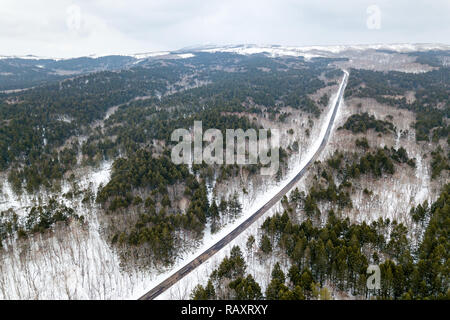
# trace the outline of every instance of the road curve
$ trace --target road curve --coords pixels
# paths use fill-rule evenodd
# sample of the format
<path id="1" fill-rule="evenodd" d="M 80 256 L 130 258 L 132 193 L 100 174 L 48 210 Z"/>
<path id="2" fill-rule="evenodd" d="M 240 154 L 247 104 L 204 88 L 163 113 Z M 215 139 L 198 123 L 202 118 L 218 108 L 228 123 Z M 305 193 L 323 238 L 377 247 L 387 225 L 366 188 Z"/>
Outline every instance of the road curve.
<path id="1" fill-rule="evenodd" d="M 212 246 L 179 270 L 138 299 L 141 300 L 152 300 L 165 291 L 208 259 L 234 239 L 245 230 L 253 223 L 257 220 L 281 199 L 287 192 L 291 190 L 294 186 L 303 176 L 308 169 L 316 160 L 324 148 L 329 138 L 330 133 L 333 126 L 336 114 L 343 95 L 344 90 L 348 79 L 348 72 L 344 70 L 344 75 L 338 91 L 338 96 L 335 103 L 333 112 L 328 125 L 326 132 L 318 149 L 307 163 L 287 184 L 287 185 L 258 210 L 238 226 Z"/>

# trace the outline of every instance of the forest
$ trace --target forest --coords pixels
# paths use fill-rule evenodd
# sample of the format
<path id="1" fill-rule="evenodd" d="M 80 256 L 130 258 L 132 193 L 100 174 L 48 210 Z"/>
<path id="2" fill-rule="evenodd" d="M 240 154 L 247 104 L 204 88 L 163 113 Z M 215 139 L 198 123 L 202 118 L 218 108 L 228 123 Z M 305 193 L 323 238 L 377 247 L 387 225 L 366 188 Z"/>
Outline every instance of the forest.
<path id="1" fill-rule="evenodd" d="M 281 108 L 287 105 L 318 116 L 324 106 L 315 104 L 307 95 L 326 85 L 318 76 L 330 68 L 326 65 L 334 59 L 318 59 L 306 63 L 301 57 L 289 60 L 268 58 L 263 55 L 248 56 L 220 53 L 214 54 L 200 53 L 193 58 L 166 61 L 150 60 L 120 71 L 101 71 L 45 84 L 20 92 L 15 92 L 3 95 L 0 104 L 0 171 L 11 169 L 10 180 L 18 194 L 24 187 L 28 192 L 37 191 L 42 187 L 49 189 L 58 183 L 70 167 L 74 167 L 74 155 L 80 147 L 83 155 L 82 165 L 94 165 L 103 160 L 114 159 L 118 156 L 131 154 L 155 140 L 168 142 L 173 129 L 181 127 L 189 128 L 194 120 L 204 120 L 204 126 L 217 128 L 254 127 L 248 119 L 225 113 L 249 112 L 254 113 L 268 112 L 272 114 L 278 114 Z M 67 145 L 67 141 L 75 136 L 87 136 L 87 140 L 81 145 Z M 119 107 L 118 111 L 104 121 L 104 128 L 98 127 L 96 123 L 103 121 L 108 110 L 113 107 Z M 221 71 L 225 65 L 240 72 Z M 297 66 L 288 68 L 288 64 Z"/>
<path id="2" fill-rule="evenodd" d="M 447 122 L 450 115 L 450 102 L 448 98 L 450 89 L 448 80 L 450 77 L 450 68 L 446 67 L 441 67 L 436 70 L 418 74 L 393 71 L 385 72 L 381 72 L 357 69 L 351 69 L 351 73 L 344 97 L 362 97 L 373 98 L 380 103 L 400 108 L 404 108 L 415 112 L 416 116 L 416 121 L 414 125 L 417 141 L 429 141 L 432 139 L 436 142 L 440 139 L 444 138 L 449 139 Z M 408 90 L 415 93 L 415 100 L 408 103 L 404 96 Z M 398 95 L 403 97 L 397 98 Z"/>
<path id="3" fill-rule="evenodd" d="M 294 115 L 306 119 L 301 129 L 309 139 L 331 99 L 330 89 L 343 72 L 331 64 L 343 59 L 288 57 L 268 57 L 263 54 L 199 53 L 187 59 L 148 59 L 135 64 L 136 60 L 117 57 L 100 61 L 82 60 L 54 65 L 81 73 L 68 77 L 46 76 L 31 70 L 29 79 L 15 79 L 20 83 L 37 86 L 24 91 L 0 93 L 0 170 L 15 194 L 39 203 L 27 207 L 21 217 L 12 209 L 0 212 L 0 247 L 16 238 L 24 240 L 53 232 L 57 227 L 77 223 L 85 227 L 85 217 L 81 212 L 96 212 L 101 236 L 119 257 L 121 267 L 126 269 L 134 264 L 143 270 L 170 268 L 182 257 L 202 244 L 205 234 L 215 234 L 242 216 L 244 195 L 250 185 L 240 182 L 236 190 L 225 194 L 213 192 L 213 183 L 231 184 L 236 177 L 254 178 L 262 165 L 176 165 L 170 160 L 171 134 L 177 128 L 192 129 L 194 121 L 202 121 L 203 130 L 216 127 L 225 135 L 225 129 L 259 129 L 269 121 L 283 124 L 288 135 L 294 138 Z M 390 178 L 398 171 L 429 165 L 431 182 L 440 182 L 449 170 L 448 134 L 449 100 L 449 68 L 441 66 L 440 56 L 415 54 L 417 60 L 434 67 L 433 71 L 422 73 L 380 72 L 358 69 L 351 69 L 345 97 L 372 98 L 380 103 L 413 111 L 416 117 L 412 127 L 419 147 L 427 145 L 431 151 L 416 162 L 403 147 L 373 146 L 365 136 L 370 129 L 380 137 L 390 137 L 397 132 L 393 117 L 378 118 L 366 112 L 351 114 L 339 129 L 341 134 L 351 135 L 352 151 L 337 151 L 325 160 L 314 162 L 304 191 L 294 190 L 280 202 L 284 210 L 265 220 L 257 234 L 249 237 L 246 248 L 232 247 L 230 253 L 192 293 L 191 299 L 330 299 L 336 290 L 361 298 L 390 299 L 449 299 L 448 270 L 449 184 L 439 187 L 440 196 L 433 203 L 426 201 L 412 208 L 409 213 L 414 227 L 421 226 L 423 233 L 418 245 L 409 238 L 409 226 L 388 219 L 367 223 L 354 224 L 343 214 L 356 208 L 352 198 L 359 190 L 367 199 L 374 195 L 369 185 L 362 190 L 362 182 Z M 112 164 L 109 181 L 99 185 L 97 193 L 75 188 L 74 177 L 85 170 L 95 171 L 105 163 Z M 270 270 L 271 280 L 266 288 L 250 274 L 245 256 L 254 256 L 262 262 L 273 256 L 278 260 Z M 273 179 L 279 181 L 287 168 L 289 156 L 299 151 L 302 141 L 296 140 L 280 150 L 280 169 Z M 382 289 L 375 292 L 366 288 L 368 264 L 379 264 L 382 272 Z M 61 202 L 50 197 L 46 204 L 41 203 L 40 193 L 59 194 L 68 184 L 70 189 Z M 82 201 L 77 209 L 66 204 L 79 196 Z M 415 99 L 408 100 L 404 97 L 412 92 Z"/>
<path id="4" fill-rule="evenodd" d="M 389 121 L 377 120 L 373 115 L 369 115 L 366 111 L 365 113 L 351 115 L 340 129 L 344 128 L 353 132 L 354 133 L 364 133 L 370 129 L 374 129 L 375 131 L 380 133 L 395 132 L 395 128 L 393 124 Z"/>
<path id="5" fill-rule="evenodd" d="M 437 200 L 430 204 L 426 201 L 412 208 L 409 213 L 413 221 L 423 229 L 423 236 L 417 244 L 408 232 L 407 226 L 394 220 L 380 218 L 370 223 L 355 224 L 343 215 L 343 211 L 353 207 L 351 197 L 364 175 L 369 175 L 371 179 L 379 179 L 384 176 L 393 174 L 404 165 L 415 168 L 416 162 L 414 158 L 409 158 L 405 148 L 372 148 L 366 137 L 355 139 L 355 152 L 336 152 L 323 162 L 317 161 L 311 169 L 313 177 L 305 192 L 295 189 L 281 201 L 283 211 L 267 218 L 260 228 L 257 237 L 249 235 L 246 245 L 246 255 L 256 257 L 261 263 L 269 259 L 279 260 L 272 267 L 270 281 L 265 289 L 247 271 L 244 255 L 240 247 L 233 247 L 230 253 L 210 275 L 209 279 L 193 288 L 190 298 L 197 300 L 217 299 L 292 300 L 316 299 L 325 300 L 332 299 L 335 292 L 345 292 L 359 299 L 449 299 L 449 243 L 450 213 L 449 200 L 450 184 L 444 185 Z M 366 113 L 349 116 L 343 127 L 355 133 L 365 132 L 369 129 L 379 128 L 378 132 L 388 132 L 395 129 L 391 122 L 378 121 Z M 432 155 L 432 179 L 448 168 L 443 150 L 439 145 Z M 381 289 L 367 289 L 367 267 L 374 264 L 379 265 L 381 273 Z M 363 194 L 370 195 L 372 191 L 365 188 Z M 331 208 L 323 212 L 319 208 Z"/>
<path id="6" fill-rule="evenodd" d="M 38 232 L 43 233 L 51 229 L 56 223 L 63 223 L 67 224 L 71 221 L 79 221 L 82 225 L 84 222 L 84 217 L 78 215 L 73 209 L 51 198 L 48 204 L 35 206 L 29 209 L 27 215 L 21 218 L 11 209 L 0 213 L 0 249 L 2 246 L 2 242 L 16 235 L 20 238 L 25 238 Z"/>
<path id="7" fill-rule="evenodd" d="M 448 239 L 450 228 L 450 184 L 446 184 L 438 199 L 430 205 L 420 205 L 410 211 L 413 216 L 423 211 L 422 219 L 429 219 L 423 239 L 417 248 L 413 246 L 407 236 L 407 230 L 404 225 L 388 219 L 375 221 L 370 224 L 350 224 L 349 220 L 340 218 L 339 211 L 330 210 L 327 214 L 326 226 L 318 226 L 309 218 L 298 224 L 297 200 L 294 193 L 286 203 L 285 212 L 266 219 L 261 227 L 262 236 L 258 248 L 255 253 L 259 259 L 264 259 L 275 250 L 288 258 L 290 267 L 284 272 L 279 261 L 275 264 L 271 272 L 271 280 L 263 294 L 260 286 L 251 275 L 246 274 L 246 264 L 240 247 L 233 247 L 230 253 L 211 274 L 205 286 L 200 284 L 195 287 L 191 295 L 192 299 L 202 300 L 213 299 L 261 299 L 278 300 L 331 299 L 330 284 L 334 284 L 339 290 L 348 292 L 355 296 L 376 299 L 449 299 L 449 244 Z M 370 290 L 366 288 L 368 264 L 379 264 L 381 273 L 381 288 Z M 249 236 L 247 243 L 251 255 L 254 237 Z"/>

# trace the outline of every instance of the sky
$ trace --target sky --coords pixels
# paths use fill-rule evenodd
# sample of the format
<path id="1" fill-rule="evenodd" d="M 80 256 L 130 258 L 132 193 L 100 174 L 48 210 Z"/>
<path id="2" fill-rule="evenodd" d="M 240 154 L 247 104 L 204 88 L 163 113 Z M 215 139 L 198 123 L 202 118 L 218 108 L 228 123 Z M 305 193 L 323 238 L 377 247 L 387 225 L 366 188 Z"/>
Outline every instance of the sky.
<path id="1" fill-rule="evenodd" d="M 285 0 L 202 0 L 149 0 L 145 1 L 129 0 L 0 0 L 0 55 L 33 55 L 64 58 L 90 55 L 125 54 L 172 50 L 207 44 L 270 44 L 304 46 L 321 45 L 391 43 L 436 43 L 449 44 L 450 34 L 450 0 L 370 0 Z"/>

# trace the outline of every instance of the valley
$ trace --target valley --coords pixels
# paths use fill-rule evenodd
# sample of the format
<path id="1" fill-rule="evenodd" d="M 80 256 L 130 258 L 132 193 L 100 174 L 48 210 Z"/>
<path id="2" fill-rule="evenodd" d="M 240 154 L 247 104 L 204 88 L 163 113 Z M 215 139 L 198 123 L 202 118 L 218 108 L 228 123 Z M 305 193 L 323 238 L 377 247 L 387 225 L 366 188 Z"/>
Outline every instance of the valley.
<path id="1" fill-rule="evenodd" d="M 447 233 L 449 166 L 448 142 L 449 90 L 448 47 L 435 45 L 297 47 L 243 45 L 193 48 L 159 54 L 94 57 L 58 60 L 2 57 L 0 66 L 0 299 L 235 299 L 341 299 L 446 297 L 448 284 L 447 241 L 438 235 Z M 182 127 L 192 134 L 194 121 L 202 121 L 204 131 L 213 127 L 225 135 L 226 129 L 275 129 L 280 132 L 279 169 L 272 177 L 259 174 L 262 164 L 174 164 L 170 157 L 172 131 Z M 373 293 L 364 288 L 367 265 L 376 264 L 403 279 L 401 284 L 384 283 L 386 290 Z"/>

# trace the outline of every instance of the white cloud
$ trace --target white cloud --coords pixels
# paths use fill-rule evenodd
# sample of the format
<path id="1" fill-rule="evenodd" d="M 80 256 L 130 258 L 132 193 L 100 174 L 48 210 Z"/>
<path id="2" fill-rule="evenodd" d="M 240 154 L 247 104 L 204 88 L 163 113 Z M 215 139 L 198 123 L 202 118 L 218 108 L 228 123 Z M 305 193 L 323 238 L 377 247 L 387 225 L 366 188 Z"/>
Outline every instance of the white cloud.
<path id="1" fill-rule="evenodd" d="M 161 0 L 140 1 L 136 0 L 45 0 L 41 1 L 27 0 L 3 0 L 0 9 L 0 54 L 31 54 L 62 57 L 77 56 L 90 54 L 127 53 L 161 50 L 171 50 L 190 45 L 209 43 L 267 43 L 301 45 L 324 44 L 345 44 L 387 42 L 437 42 L 448 43 L 450 4 L 447 0 L 420 1 L 358 0 L 341 1 L 327 0 L 301 1 L 237 0 L 220 1 L 216 0 L 203 1 Z M 380 29 L 367 29 L 367 8 L 371 5 L 377 5 L 381 11 Z"/>

